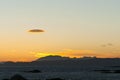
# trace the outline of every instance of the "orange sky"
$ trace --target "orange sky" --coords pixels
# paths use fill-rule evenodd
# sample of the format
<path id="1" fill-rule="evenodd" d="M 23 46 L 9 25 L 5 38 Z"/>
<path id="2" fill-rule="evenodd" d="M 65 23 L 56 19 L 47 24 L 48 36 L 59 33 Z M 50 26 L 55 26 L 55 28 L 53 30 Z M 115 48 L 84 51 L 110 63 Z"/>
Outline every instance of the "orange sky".
<path id="1" fill-rule="evenodd" d="M 120 36 L 119 38 L 120 30 L 120 16 L 120 4 L 119 6 L 120 0 L 0 0 L 0 61 L 31 61 L 43 56 L 52 55 L 57 55 L 73 57 L 91 56 L 104 57 L 120 57 Z"/>
<path id="2" fill-rule="evenodd" d="M 76 50 L 68 49 L 64 49 L 64 50 L 53 52 L 29 52 L 28 54 L 26 53 L 21 55 L 21 54 L 16 52 L 16 51 L 11 52 L 13 53 L 6 53 L 3 55 L 1 55 L 0 61 L 16 61 L 14 62 L 18 61 L 22 61 L 24 62 L 28 61 L 26 62 L 31 61 L 38 59 L 38 58 L 50 55 L 62 55 L 60 56 L 75 58 L 73 57 L 80 58 L 84 56 L 95 56 L 99 58 L 108 58 L 106 57 L 111 58 L 118 58 L 116 57 L 120 56 L 119 54 L 114 55 L 109 53 L 98 53 L 93 50 Z"/>

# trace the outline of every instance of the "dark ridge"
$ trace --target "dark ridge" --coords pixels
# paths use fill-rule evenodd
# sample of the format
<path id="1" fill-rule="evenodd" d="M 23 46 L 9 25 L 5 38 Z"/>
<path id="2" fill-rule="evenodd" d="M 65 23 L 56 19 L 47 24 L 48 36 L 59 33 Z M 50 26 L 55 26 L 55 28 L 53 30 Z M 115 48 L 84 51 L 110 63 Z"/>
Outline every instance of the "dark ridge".
<path id="1" fill-rule="evenodd" d="M 53 78 L 49 79 L 45 79 L 48 80 L 63 80 L 65 79 L 57 78 Z"/>
<path id="2" fill-rule="evenodd" d="M 11 80 L 28 80 L 26 79 L 22 76 L 18 74 L 16 74 L 9 79 Z"/>
<path id="3" fill-rule="evenodd" d="M 31 73 L 41 73 L 41 71 L 39 70 L 32 70 L 30 71 L 24 71 L 22 72 Z"/>
<path id="4" fill-rule="evenodd" d="M 119 73 L 120 75 L 120 70 L 95 70 L 93 71 L 104 73 Z"/>

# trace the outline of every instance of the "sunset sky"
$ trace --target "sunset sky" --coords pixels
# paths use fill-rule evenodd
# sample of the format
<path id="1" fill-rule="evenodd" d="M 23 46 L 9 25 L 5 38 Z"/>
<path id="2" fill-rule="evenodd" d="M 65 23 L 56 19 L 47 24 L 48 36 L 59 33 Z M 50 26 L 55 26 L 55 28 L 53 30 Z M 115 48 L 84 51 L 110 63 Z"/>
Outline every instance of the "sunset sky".
<path id="1" fill-rule="evenodd" d="M 0 54 L 0 61 L 31 61 L 37 59 L 37 58 L 49 55 L 57 55 L 73 57 L 91 56 L 104 57 L 120 57 L 120 0 L 0 0 Z M 30 32 L 28 31 L 33 29 L 39 29 L 44 31 L 42 32 Z"/>

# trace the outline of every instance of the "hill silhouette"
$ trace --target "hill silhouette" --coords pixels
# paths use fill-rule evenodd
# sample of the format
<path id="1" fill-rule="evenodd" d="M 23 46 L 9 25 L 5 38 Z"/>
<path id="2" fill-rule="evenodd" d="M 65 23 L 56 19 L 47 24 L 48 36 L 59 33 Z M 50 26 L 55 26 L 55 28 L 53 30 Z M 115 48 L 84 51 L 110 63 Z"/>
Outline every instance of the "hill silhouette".
<path id="1" fill-rule="evenodd" d="M 46 56 L 38 59 L 35 61 L 44 61 L 42 60 L 48 61 L 61 60 L 69 60 L 71 58 L 67 57 L 63 57 L 58 55 L 48 55 L 50 56 Z"/>

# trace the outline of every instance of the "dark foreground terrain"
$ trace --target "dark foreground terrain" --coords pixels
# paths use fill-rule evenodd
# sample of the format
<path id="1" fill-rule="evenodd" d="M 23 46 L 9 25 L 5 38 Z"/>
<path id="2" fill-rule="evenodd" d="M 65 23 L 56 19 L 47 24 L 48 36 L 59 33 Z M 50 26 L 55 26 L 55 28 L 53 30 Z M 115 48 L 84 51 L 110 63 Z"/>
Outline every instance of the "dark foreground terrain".
<path id="1" fill-rule="evenodd" d="M 0 66 L 0 80 L 5 80 L 10 79 L 8 80 L 12 79 L 10 78 L 17 74 L 21 75 L 23 77 L 28 80 L 56 80 L 54 79 L 61 80 L 59 79 L 64 80 L 120 80 L 120 59 L 118 58 L 110 58 L 102 59 L 98 58 L 76 59 L 63 58 L 56 60 L 58 59 L 53 59 L 53 56 L 52 59 L 41 59 L 31 62 L 24 63 L 22 62 L 17 63 L 9 62 L 1 63 Z"/>

